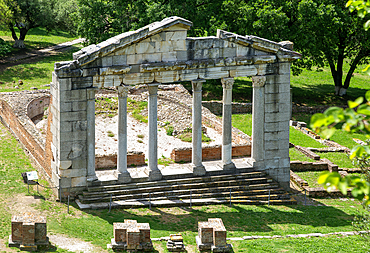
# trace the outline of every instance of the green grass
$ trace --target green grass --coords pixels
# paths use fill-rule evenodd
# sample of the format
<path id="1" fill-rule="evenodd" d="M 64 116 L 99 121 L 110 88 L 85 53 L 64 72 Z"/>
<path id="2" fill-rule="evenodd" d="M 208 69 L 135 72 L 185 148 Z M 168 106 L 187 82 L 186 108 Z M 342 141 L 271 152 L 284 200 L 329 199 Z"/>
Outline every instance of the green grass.
<path id="1" fill-rule="evenodd" d="M 290 148 L 289 151 L 290 160 L 293 161 L 303 161 L 312 162 L 316 162 L 316 161 L 306 156 L 305 155 L 294 148 Z"/>
<path id="2" fill-rule="evenodd" d="M 315 252 L 319 253 L 320 252 L 324 253 L 331 252 L 368 252 L 369 244 L 367 240 L 359 236 L 344 237 L 340 236 L 328 236 L 330 237 L 316 238 L 286 238 L 273 240 L 269 239 L 265 239 L 242 241 L 235 241 L 231 242 L 234 247 L 238 249 L 234 252 L 249 252 L 253 253 L 272 252 L 270 253 L 277 252 Z"/>
<path id="3" fill-rule="evenodd" d="M 314 188 L 318 187 L 322 187 L 323 186 L 319 184 L 318 185 L 317 180 L 319 176 L 322 172 L 320 171 L 308 171 L 306 172 L 295 172 L 295 174 L 296 174 L 304 180 L 308 182 L 309 187 Z"/>
<path id="4" fill-rule="evenodd" d="M 195 251 L 195 237 L 197 233 L 197 221 L 205 221 L 209 218 L 218 217 L 222 219 L 228 232 L 227 237 L 240 237 L 250 235 L 282 235 L 319 232 L 324 233 L 353 230 L 351 222 L 354 215 L 358 213 L 359 203 L 351 200 L 345 202 L 337 199 L 315 199 L 323 206 L 272 206 L 234 205 L 230 207 L 227 205 L 194 207 L 190 209 L 186 207 L 177 208 L 127 209 L 122 210 L 113 209 L 109 214 L 108 210 L 93 210 L 79 211 L 74 203 L 68 215 L 66 205 L 48 199 L 51 192 L 44 192 L 41 188 L 41 203 L 33 206 L 48 217 L 48 233 L 58 233 L 88 241 L 96 246 L 106 249 L 106 245 L 112 237 L 113 222 L 121 222 L 125 219 L 133 219 L 151 224 L 151 237 L 160 237 L 179 232 L 184 236 L 185 244 Z M 20 177 L 20 172 L 32 170 L 31 164 L 16 141 L 2 125 L 0 125 L 1 135 L 0 149 L 1 173 L 0 196 L 2 203 L 6 203 L 17 193 L 25 195 L 27 190 Z M 6 239 L 10 232 L 10 213 L 7 205 L 0 205 L 0 238 Z M 257 252 L 260 247 L 264 247 L 261 241 L 252 242 L 248 241 L 238 242 L 232 242 L 235 252 L 241 252 L 252 243 Z M 334 244 L 339 238 L 327 239 L 306 239 L 318 248 L 326 249 L 325 244 L 330 240 Z M 269 245 L 276 245 L 277 249 L 285 247 L 283 241 L 278 239 L 264 242 Z M 289 249 L 297 252 L 301 250 L 299 242 L 293 244 Z M 163 243 L 154 243 L 156 249 L 162 253 Z M 55 252 L 66 252 L 57 248 Z M 351 252 L 343 248 L 342 252 Z M 35 194 L 35 189 L 30 191 Z M 357 249 L 362 249 L 357 244 Z"/>
<path id="5" fill-rule="evenodd" d="M 54 70 L 54 63 L 62 61 L 69 61 L 73 59 L 72 54 L 77 51 L 83 46 L 80 45 L 73 45 L 69 51 L 53 56 L 46 57 L 41 59 L 35 63 L 31 63 L 21 64 L 14 66 L 6 68 L 4 71 L 0 72 L 0 92 L 6 92 L 24 90 L 28 90 L 32 87 L 36 87 L 40 89 L 45 89 L 44 85 L 49 84 L 52 80 L 52 73 Z M 23 85 L 19 85 L 18 84 L 18 80 L 23 80 Z M 13 88 L 17 85 L 21 88 L 19 89 Z"/>
<path id="6" fill-rule="evenodd" d="M 73 40 L 79 37 L 69 35 L 71 34 L 59 30 L 57 31 L 53 31 L 49 32 L 44 28 L 34 28 L 29 30 L 26 36 L 25 43 L 26 47 L 32 49 L 39 49 L 51 46 Z M 11 36 L 11 32 L 8 30 L 0 30 L 0 37 L 6 41 L 11 45 L 13 45 L 14 41 Z M 13 49 L 14 53 L 20 49 Z M 17 34 L 19 38 L 19 33 L 16 27 Z"/>
<path id="7" fill-rule="evenodd" d="M 295 127 L 290 127 L 290 142 L 294 144 L 295 145 L 303 146 L 303 147 L 322 148 L 326 146 L 308 136 L 300 131 L 294 128 Z"/>
<path id="8" fill-rule="evenodd" d="M 233 114 L 232 117 L 232 125 L 240 130 L 246 134 L 250 136 L 252 135 L 252 114 Z"/>
<path id="9" fill-rule="evenodd" d="M 353 138 L 355 138 L 359 139 L 363 141 L 367 140 L 367 138 L 365 134 L 352 133 L 348 133 L 348 132 L 341 130 L 337 130 L 331 138 L 330 136 L 330 140 L 334 141 L 341 145 L 350 148 L 348 149 L 352 149 L 355 146 L 360 145 L 354 141 Z"/>
<path id="10" fill-rule="evenodd" d="M 326 158 L 337 165 L 341 168 L 354 168 L 357 166 L 354 166 L 346 153 L 332 152 L 328 152 L 330 153 L 319 153 L 320 156 L 322 160 L 322 158 Z"/>

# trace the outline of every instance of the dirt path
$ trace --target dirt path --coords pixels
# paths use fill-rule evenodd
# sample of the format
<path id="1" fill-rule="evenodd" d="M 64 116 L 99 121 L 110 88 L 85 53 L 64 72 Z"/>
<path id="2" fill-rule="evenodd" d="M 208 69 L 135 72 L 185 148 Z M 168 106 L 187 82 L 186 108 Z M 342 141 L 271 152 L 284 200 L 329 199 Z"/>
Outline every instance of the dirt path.
<path id="1" fill-rule="evenodd" d="M 85 41 L 86 40 L 80 38 L 75 40 L 63 43 L 53 46 L 46 48 L 45 48 L 38 50 L 25 50 L 20 53 L 13 56 L 7 57 L 0 59 L 0 71 L 2 71 L 8 67 L 14 66 L 25 63 L 29 63 L 38 61 L 41 57 L 43 57 L 57 54 L 58 53 L 67 50 L 73 45 L 81 43 Z"/>

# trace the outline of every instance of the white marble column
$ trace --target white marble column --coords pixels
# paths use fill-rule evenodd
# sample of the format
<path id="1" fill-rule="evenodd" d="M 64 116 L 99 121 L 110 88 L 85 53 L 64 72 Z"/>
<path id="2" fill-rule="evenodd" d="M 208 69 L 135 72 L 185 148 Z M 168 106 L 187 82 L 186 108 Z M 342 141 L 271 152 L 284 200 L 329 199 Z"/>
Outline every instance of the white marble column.
<path id="1" fill-rule="evenodd" d="M 97 177 L 95 171 L 95 94 L 96 88 L 86 89 L 87 95 L 87 181 L 89 182 L 97 180 Z"/>
<path id="2" fill-rule="evenodd" d="M 116 175 L 119 182 L 126 183 L 131 182 L 131 178 L 130 174 L 127 170 L 127 97 L 129 86 L 117 86 L 118 96 L 118 145 L 117 166 Z"/>
<path id="3" fill-rule="evenodd" d="M 158 83 L 153 83 L 148 85 L 149 94 L 148 109 L 148 113 L 149 137 L 148 150 L 149 158 L 148 156 L 149 172 L 149 180 L 152 181 L 159 180 L 163 177 L 158 167 L 157 142 L 157 99 Z"/>
<path id="4" fill-rule="evenodd" d="M 205 175 L 206 171 L 202 163 L 202 84 L 206 80 L 196 80 L 192 82 L 193 99 L 192 112 L 192 158 L 193 174 L 198 176 Z"/>
<path id="5" fill-rule="evenodd" d="M 222 154 L 223 170 L 234 170 L 235 166 L 232 160 L 232 89 L 234 81 L 234 78 L 222 78 L 221 80 L 223 88 L 223 115 L 222 117 L 223 121 L 222 134 L 223 138 L 222 147 Z"/>
<path id="6" fill-rule="evenodd" d="M 265 90 L 264 86 L 266 81 L 266 76 L 252 76 L 253 90 L 253 96 L 252 119 L 252 153 L 251 157 L 255 167 L 263 169 L 264 155 L 264 129 L 265 107 Z"/>

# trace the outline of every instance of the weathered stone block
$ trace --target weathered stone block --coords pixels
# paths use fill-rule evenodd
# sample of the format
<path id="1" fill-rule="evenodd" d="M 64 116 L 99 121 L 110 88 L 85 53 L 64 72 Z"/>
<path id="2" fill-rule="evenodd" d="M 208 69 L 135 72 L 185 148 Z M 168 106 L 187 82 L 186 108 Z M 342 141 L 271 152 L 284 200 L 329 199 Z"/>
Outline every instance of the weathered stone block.
<path id="1" fill-rule="evenodd" d="M 236 51 L 236 47 L 232 48 L 221 48 L 220 51 L 220 57 L 225 57 L 223 58 L 232 57 L 236 57 L 237 55 Z"/>
<path id="2" fill-rule="evenodd" d="M 229 77 L 229 71 L 222 71 L 222 67 L 214 67 L 216 68 L 204 69 L 200 70 L 199 73 L 199 78 L 202 79 L 217 79 Z"/>
<path id="3" fill-rule="evenodd" d="M 198 222 L 198 234 L 200 238 L 202 243 L 204 244 L 209 243 L 213 243 L 213 228 L 211 227 L 209 227 L 208 222 Z"/>
<path id="4" fill-rule="evenodd" d="M 113 57 L 111 56 L 106 56 L 101 58 L 102 64 L 103 67 L 108 66 L 112 66 L 113 64 Z"/>
<path id="5" fill-rule="evenodd" d="M 156 82 L 161 83 L 170 83 L 177 82 L 179 79 L 180 78 L 179 73 L 178 71 L 165 71 L 163 72 L 159 72 L 155 73 L 155 78 L 154 78 Z"/>
<path id="6" fill-rule="evenodd" d="M 70 169 L 61 169 L 60 167 L 59 172 L 60 176 L 63 177 L 68 177 L 72 178 L 72 185 L 76 184 L 78 180 L 78 179 L 75 178 L 86 177 L 86 176 L 87 171 L 86 168 Z"/>
<path id="7" fill-rule="evenodd" d="M 114 234 L 114 238 L 115 242 L 119 242 L 124 243 L 127 241 L 126 236 L 127 228 L 125 224 L 123 223 L 113 223 Z"/>
<path id="8" fill-rule="evenodd" d="M 85 101 L 86 99 L 86 91 L 85 89 L 81 89 L 79 90 L 75 90 L 59 91 L 60 95 L 60 101 L 68 102 L 79 101 Z"/>
<path id="9" fill-rule="evenodd" d="M 255 66 L 251 65 L 248 65 L 244 66 L 237 66 L 234 70 L 230 70 L 230 77 L 236 77 L 249 76 L 253 76 L 257 74 L 257 70 Z"/>
<path id="10" fill-rule="evenodd" d="M 73 177 L 71 180 L 71 186 L 74 187 L 82 187 L 87 185 L 86 176 L 86 172 L 85 175 L 78 177 Z"/>
<path id="11" fill-rule="evenodd" d="M 11 221 L 12 237 L 12 241 L 15 242 L 22 242 L 22 235 L 23 227 L 22 229 L 23 223 L 18 216 L 13 216 Z"/>
<path id="12" fill-rule="evenodd" d="M 197 71 L 191 70 L 184 70 L 180 72 L 180 81 L 188 81 L 197 80 L 199 76 L 199 73 Z"/>
<path id="13" fill-rule="evenodd" d="M 278 69 L 278 74 L 283 75 L 283 74 L 287 74 L 290 75 L 290 71 L 291 63 L 279 63 L 278 67 L 279 71 Z"/>
<path id="14" fill-rule="evenodd" d="M 168 52 L 162 53 L 162 61 L 175 61 L 179 60 L 177 58 L 177 52 L 175 51 L 171 51 L 173 52 Z"/>
<path id="15" fill-rule="evenodd" d="M 61 122 L 66 121 L 71 121 L 86 120 L 87 114 L 87 112 L 85 111 L 80 111 L 74 112 L 70 111 L 72 112 L 61 112 L 60 115 L 60 120 Z"/>
<path id="16" fill-rule="evenodd" d="M 131 73 L 133 74 L 128 74 L 124 75 L 123 82 L 124 83 L 128 85 L 145 84 L 152 83 L 154 80 L 154 73 Z"/>
<path id="17" fill-rule="evenodd" d="M 23 222 L 22 229 L 22 243 L 25 245 L 31 245 L 35 244 L 35 224 L 32 222 Z"/>
<path id="18" fill-rule="evenodd" d="M 125 55 L 115 55 L 113 56 L 112 57 L 112 65 L 115 66 L 119 66 L 126 65 L 127 63 L 127 56 Z"/>
<path id="19" fill-rule="evenodd" d="M 185 30 L 180 30 L 182 31 L 166 32 L 166 39 L 170 41 L 174 41 L 183 40 L 185 41 L 187 36 L 187 31 Z"/>

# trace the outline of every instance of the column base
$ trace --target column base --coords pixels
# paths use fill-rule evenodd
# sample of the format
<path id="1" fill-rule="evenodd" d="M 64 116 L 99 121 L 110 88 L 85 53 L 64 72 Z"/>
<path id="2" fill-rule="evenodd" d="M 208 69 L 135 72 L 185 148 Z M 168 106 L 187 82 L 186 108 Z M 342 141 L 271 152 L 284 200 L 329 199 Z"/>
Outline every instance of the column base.
<path id="1" fill-rule="evenodd" d="M 122 173 L 118 171 L 115 171 L 113 175 L 117 177 L 118 182 L 123 183 L 130 183 L 132 180 L 130 173 L 127 171 Z"/>
<path id="2" fill-rule="evenodd" d="M 162 179 L 162 175 L 160 171 L 161 170 L 156 169 L 158 170 L 156 170 L 152 171 L 154 170 L 149 171 L 149 179 L 150 181 L 154 181 L 161 180 Z"/>
<path id="3" fill-rule="evenodd" d="M 223 170 L 234 171 L 236 170 L 236 167 L 234 163 L 232 161 L 231 163 L 225 164 L 223 164 Z"/>
<path id="4" fill-rule="evenodd" d="M 199 165 L 197 166 L 193 165 L 193 175 L 198 176 L 204 176 L 206 173 L 205 167 L 203 165 Z"/>
<path id="5" fill-rule="evenodd" d="M 96 175 L 89 175 L 91 176 L 87 176 L 87 182 L 91 182 L 99 180 L 98 179 Z"/>

